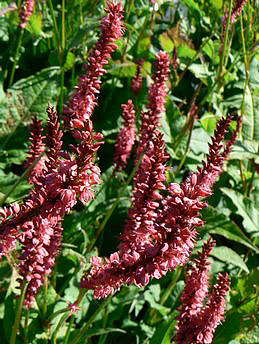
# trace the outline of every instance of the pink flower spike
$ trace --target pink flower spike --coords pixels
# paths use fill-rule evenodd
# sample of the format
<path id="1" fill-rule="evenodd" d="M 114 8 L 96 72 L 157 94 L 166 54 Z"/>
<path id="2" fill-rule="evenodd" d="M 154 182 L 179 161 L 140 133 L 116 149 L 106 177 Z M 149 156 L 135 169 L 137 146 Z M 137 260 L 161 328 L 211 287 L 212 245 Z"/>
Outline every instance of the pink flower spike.
<path id="1" fill-rule="evenodd" d="M 233 24 L 237 20 L 241 13 L 247 1 L 248 0 L 236 0 L 235 3 L 234 7 L 231 14 L 231 23 Z"/>
<path id="2" fill-rule="evenodd" d="M 137 62 L 137 71 L 135 76 L 132 80 L 131 85 L 131 90 L 137 97 L 140 93 L 142 88 L 142 82 L 143 80 L 141 72 L 142 72 L 142 67 L 144 63 L 144 61 L 145 60 L 141 59 Z"/>
<path id="3" fill-rule="evenodd" d="M 85 67 L 86 74 L 80 78 L 79 84 L 70 98 L 69 103 L 64 112 L 64 120 L 67 127 L 72 128 L 78 127 L 78 125 L 82 126 L 81 122 L 87 121 L 90 117 L 97 103 L 96 100 L 96 96 L 99 92 L 101 83 L 99 78 L 107 72 L 104 68 L 112 54 L 117 48 L 115 41 L 122 37 L 124 31 L 124 27 L 122 22 L 123 14 L 123 8 L 121 4 L 114 1 L 109 1 L 105 10 L 107 14 L 102 20 L 101 27 L 101 36 L 92 51 Z"/>
<path id="4" fill-rule="evenodd" d="M 20 27 L 25 28 L 33 12 L 35 3 L 35 0 L 24 0 L 19 13 L 20 25 Z"/>
<path id="5" fill-rule="evenodd" d="M 132 100 L 129 100 L 127 104 L 122 104 L 123 114 L 123 126 L 117 138 L 115 146 L 115 154 L 114 158 L 115 166 L 115 170 L 125 169 L 133 146 L 135 141 L 136 132 L 135 123 L 135 113 L 134 106 Z"/>
<path id="6" fill-rule="evenodd" d="M 210 264 L 208 261 L 208 257 L 215 243 L 209 239 L 208 242 L 204 244 L 202 252 L 194 261 L 195 265 L 190 267 L 186 272 L 186 276 L 185 287 L 181 297 L 182 304 L 179 309 L 180 313 L 176 330 L 176 334 L 174 339 L 177 344 L 208 344 L 212 343 L 214 332 L 216 328 L 224 318 L 225 306 L 225 297 L 230 285 L 227 274 L 218 274 L 217 282 L 212 291 L 208 297 L 208 301 L 204 307 L 203 303 L 208 293 L 208 285 L 209 287 L 208 275 Z"/>
<path id="7" fill-rule="evenodd" d="M 44 151 L 45 147 L 43 141 L 44 137 L 42 134 L 43 129 L 42 126 L 42 122 L 39 120 L 34 116 L 32 119 L 31 130 L 31 136 L 29 140 L 31 143 L 30 148 L 28 153 L 28 157 L 24 163 L 24 167 L 29 169 L 28 177 L 29 183 L 33 184 L 35 180 L 35 176 L 36 177 L 40 175 L 44 169 L 45 165 L 45 158 L 41 156 Z"/>

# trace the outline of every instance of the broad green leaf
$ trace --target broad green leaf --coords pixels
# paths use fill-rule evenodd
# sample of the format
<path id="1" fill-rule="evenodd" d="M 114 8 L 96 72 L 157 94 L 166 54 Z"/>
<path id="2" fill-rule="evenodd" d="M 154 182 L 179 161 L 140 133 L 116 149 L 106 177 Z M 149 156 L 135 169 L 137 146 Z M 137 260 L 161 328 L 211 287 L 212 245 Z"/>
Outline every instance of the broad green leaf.
<path id="1" fill-rule="evenodd" d="M 177 53 L 178 51 L 178 56 L 179 58 L 183 57 L 181 58 L 186 58 L 186 57 L 191 59 L 195 56 L 196 52 L 195 50 L 189 47 L 186 43 L 182 43 L 178 48 Z"/>
<path id="2" fill-rule="evenodd" d="M 42 14 L 38 12 L 32 15 L 29 22 L 31 31 L 34 36 L 40 36 L 42 33 Z"/>
<path id="3" fill-rule="evenodd" d="M 220 116 L 207 112 L 209 113 L 205 113 L 200 120 L 202 127 L 211 135 L 213 135 L 215 129 L 218 121 L 220 117 Z"/>
<path id="4" fill-rule="evenodd" d="M 208 64 L 204 63 L 202 64 L 196 63 L 192 63 L 189 67 L 188 69 L 194 74 L 196 78 L 201 79 L 203 79 L 204 82 L 207 83 L 206 80 L 212 74 L 208 69 Z"/>
<path id="5" fill-rule="evenodd" d="M 192 135 L 191 140 L 190 147 L 194 154 L 199 155 L 200 153 L 204 153 L 207 154 L 208 152 L 208 147 L 207 143 L 210 142 L 210 135 L 202 128 L 194 128 L 193 132 L 192 130 Z"/>
<path id="6" fill-rule="evenodd" d="M 15 308 L 14 303 L 15 305 L 14 299 L 15 301 L 15 295 L 12 293 L 8 293 L 6 297 L 4 302 L 5 308 L 3 321 L 4 331 L 4 335 L 8 343 L 9 343 L 11 337 L 12 329 L 12 324 L 14 323 L 15 317 Z M 2 333 L 1 337 L 3 335 Z"/>
<path id="7" fill-rule="evenodd" d="M 241 194 L 236 191 L 229 188 L 224 187 L 220 189 L 222 190 L 222 192 L 229 198 L 230 198 L 233 203 L 237 209 L 236 213 L 242 216 L 243 220 L 243 225 L 246 232 L 250 234 L 258 235 L 259 231 L 259 213 L 258 209 L 255 208 L 251 200 L 245 197 Z"/>
<path id="8" fill-rule="evenodd" d="M 26 195 L 28 191 L 29 191 L 31 187 L 26 180 L 22 179 L 18 176 L 11 172 L 7 174 L 5 174 L 1 169 L 0 172 L 0 187 L 1 193 L 5 195 L 5 196 L 8 195 L 8 201 L 12 202 Z"/>
<path id="9" fill-rule="evenodd" d="M 238 141 L 233 145 L 231 153 L 229 159 L 233 159 L 244 160 L 254 159 L 256 163 L 259 163 L 258 145 L 258 141 L 252 140 L 245 140 L 244 142 Z"/>
<path id="10" fill-rule="evenodd" d="M 211 254 L 211 255 L 224 262 L 228 264 L 231 264 L 238 267 L 242 269 L 246 272 L 249 273 L 249 270 L 242 258 L 234 251 L 231 249 L 225 246 L 215 246 L 213 250 Z"/>
<path id="11" fill-rule="evenodd" d="M 33 114 L 37 115 L 40 119 L 47 120 L 47 116 L 46 111 L 48 104 L 55 104 L 58 93 L 58 77 L 60 69 L 59 67 L 51 67 L 42 70 L 39 72 L 25 79 L 22 79 L 15 83 L 8 91 L 12 94 L 14 103 L 20 115 L 20 118 L 24 120 L 29 114 Z"/>
<path id="12" fill-rule="evenodd" d="M 44 287 L 40 289 L 40 290 L 36 297 L 37 303 L 39 307 L 39 308 L 43 308 L 52 304 L 55 303 L 57 296 L 57 294 L 55 290 L 51 284 L 49 284 L 49 285 L 46 292 L 46 290 Z"/>
<path id="13" fill-rule="evenodd" d="M 170 318 L 170 319 L 166 321 L 159 325 L 151 339 L 150 344 L 170 344 L 174 328 L 175 328 L 176 321 L 175 318 L 178 313 L 179 312 L 174 312 Z"/>
<path id="14" fill-rule="evenodd" d="M 210 0 L 210 1 L 215 8 L 220 9 L 222 7 L 223 1 L 224 0 Z"/>
<path id="15" fill-rule="evenodd" d="M 210 38 L 209 42 L 208 40 L 204 46 L 203 45 L 202 51 L 207 54 L 210 58 L 213 58 L 214 54 L 214 44 L 212 40 Z"/>
<path id="16" fill-rule="evenodd" d="M 242 116 L 242 131 L 244 139 L 248 140 L 252 140 L 254 136 L 254 124 L 255 126 L 254 119 L 255 115 L 254 111 L 253 100 L 252 94 L 250 89 L 247 85 L 244 91 L 244 106 Z"/>
<path id="17" fill-rule="evenodd" d="M 251 241 L 245 235 L 238 226 L 227 217 L 216 209 L 210 206 L 209 206 L 202 211 L 203 216 L 206 220 L 205 224 L 202 229 L 211 234 L 215 234 L 223 236 L 228 239 L 238 242 L 250 248 L 259 254 L 259 251 L 257 247 L 253 245 Z"/>
<path id="18" fill-rule="evenodd" d="M 259 269 L 255 269 L 251 271 L 249 275 L 238 279 L 238 281 L 237 288 L 241 295 L 241 300 L 245 300 L 244 301 L 240 306 L 240 310 L 243 312 L 250 313 L 255 311 L 258 307 L 258 303 L 257 299 L 258 297 L 256 294 L 256 285 L 258 288 L 259 273 Z"/>
<path id="19" fill-rule="evenodd" d="M 168 33 L 165 32 L 165 33 L 159 35 L 159 41 L 163 50 L 168 52 L 172 52 L 174 48 L 174 44 L 172 40 L 168 34 Z"/>
<path id="20" fill-rule="evenodd" d="M 161 313 L 162 316 L 166 316 L 170 311 L 170 309 L 161 305 L 157 302 L 156 301 L 153 294 L 152 294 L 150 290 L 146 290 L 144 293 L 145 300 L 149 303 L 151 307 L 157 310 Z"/>
<path id="21" fill-rule="evenodd" d="M 64 71 L 68 71 L 68 70 L 72 69 L 75 63 L 75 55 L 71 52 L 69 51 L 66 56 L 66 60 L 64 65 L 63 66 Z"/>
<path id="22" fill-rule="evenodd" d="M 107 71 L 112 75 L 113 75 L 121 77 L 134 77 L 136 73 L 136 64 L 130 61 L 126 63 L 121 63 L 113 64 L 111 68 Z"/>

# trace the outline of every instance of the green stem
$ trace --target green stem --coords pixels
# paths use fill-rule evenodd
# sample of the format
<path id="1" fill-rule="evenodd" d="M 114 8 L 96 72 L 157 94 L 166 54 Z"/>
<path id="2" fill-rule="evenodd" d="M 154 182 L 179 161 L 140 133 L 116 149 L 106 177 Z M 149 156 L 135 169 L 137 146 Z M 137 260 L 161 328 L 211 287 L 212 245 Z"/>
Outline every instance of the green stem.
<path id="1" fill-rule="evenodd" d="M 68 312 L 68 308 L 67 307 L 65 308 L 61 309 L 52 314 L 48 319 L 49 324 L 56 316 L 57 316 L 63 313 Z"/>
<path id="2" fill-rule="evenodd" d="M 160 302 L 161 305 L 164 305 L 168 298 L 171 294 L 180 276 L 182 271 L 182 267 L 178 267 L 174 272 L 174 274 L 170 283 L 165 291 L 161 297 Z"/>
<path id="3" fill-rule="evenodd" d="M 65 72 L 63 68 L 62 67 L 61 65 L 60 85 L 60 89 L 59 106 L 59 110 L 61 115 L 63 112 L 64 96 L 64 80 Z"/>
<path id="4" fill-rule="evenodd" d="M 60 89 L 59 108 L 60 114 L 64 113 L 63 112 L 64 94 L 64 86 L 65 72 L 63 68 L 64 61 L 64 57 L 66 45 L 66 37 L 65 18 L 65 0 L 62 0 L 62 25 L 61 40 L 61 44 L 59 57 L 60 63 L 61 72 L 60 81 Z"/>
<path id="5" fill-rule="evenodd" d="M 70 333 L 75 317 L 73 314 L 72 317 L 70 319 L 69 323 L 65 336 L 64 340 L 64 344 L 68 344 L 69 337 Z"/>
<path id="6" fill-rule="evenodd" d="M 59 33 L 57 24 L 54 12 L 53 5 L 51 0 L 48 0 L 48 2 L 49 6 L 52 19 L 54 27 L 54 38 L 55 36 L 54 46 L 56 46 L 56 44 L 60 50 L 60 48 L 60 44 Z M 59 53 L 60 51 L 59 49 Z"/>
<path id="7" fill-rule="evenodd" d="M 46 318 L 47 310 L 47 301 L 48 285 L 48 279 L 46 275 L 45 274 L 44 281 L 44 301 L 42 309 L 42 316 L 44 320 Z"/>
<path id="8" fill-rule="evenodd" d="M 13 64 L 9 81 L 8 88 L 10 88 L 13 83 L 16 67 L 18 59 L 18 55 L 21 47 L 23 34 L 24 32 L 24 28 L 18 27 L 19 32 L 18 33 L 18 41 L 15 53 Z"/>
<path id="9" fill-rule="evenodd" d="M 83 328 L 81 329 L 79 335 L 70 343 L 73 344 L 77 344 L 80 340 L 82 338 L 85 336 L 88 330 L 96 318 L 99 314 L 110 301 L 111 300 L 111 296 L 109 297 L 101 303 L 101 304 L 90 318 Z"/>
<path id="10" fill-rule="evenodd" d="M 184 154 L 177 169 L 175 173 L 175 176 L 177 176 L 181 169 L 183 165 L 184 164 L 187 157 L 187 154 L 189 150 L 192 134 L 194 123 L 194 116 L 191 117 L 190 129 L 188 139 L 185 150 Z"/>
<path id="11" fill-rule="evenodd" d="M 28 285 L 26 281 L 24 281 L 22 286 L 21 293 L 20 297 L 18 301 L 18 307 L 17 305 L 15 320 L 12 329 L 12 333 L 11 337 L 10 342 L 9 344 L 15 344 L 16 342 L 16 336 L 19 330 L 19 326 L 22 310 L 23 303 L 25 296 L 26 290 Z"/>
<path id="12" fill-rule="evenodd" d="M 21 182 L 22 180 L 26 178 L 26 177 L 29 173 L 34 167 L 42 157 L 43 153 L 39 158 L 35 160 L 31 166 L 24 171 L 24 172 L 14 184 L 11 189 L 10 189 L 8 193 L 6 193 L 4 197 L 0 200 L 0 206 L 1 206 L 6 202 L 8 198 Z"/>
<path id="13" fill-rule="evenodd" d="M 222 75 L 223 67 L 225 67 L 228 59 L 228 55 L 226 53 L 228 41 L 229 35 L 230 24 L 231 16 L 233 5 L 233 0 L 230 0 L 228 12 L 228 16 L 226 26 L 226 31 L 224 39 L 223 48 L 219 66 L 217 79 L 219 79 Z M 225 62 L 225 58 L 226 56 L 226 60 Z"/>
<path id="14" fill-rule="evenodd" d="M 52 338 L 52 343 L 55 344 L 56 344 L 57 340 L 57 336 L 58 332 L 63 325 L 63 324 L 69 316 L 69 312 L 66 312 L 60 319 L 57 326 L 56 327 L 53 333 Z"/>

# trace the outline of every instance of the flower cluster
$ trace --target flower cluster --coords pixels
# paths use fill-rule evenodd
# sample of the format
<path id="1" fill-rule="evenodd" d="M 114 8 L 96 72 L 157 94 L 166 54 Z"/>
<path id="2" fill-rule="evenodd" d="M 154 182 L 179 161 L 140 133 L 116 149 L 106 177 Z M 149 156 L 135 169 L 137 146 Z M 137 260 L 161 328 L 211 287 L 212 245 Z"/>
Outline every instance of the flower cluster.
<path id="1" fill-rule="evenodd" d="M 124 169 L 130 156 L 131 151 L 134 144 L 136 135 L 135 120 L 135 113 L 134 106 L 132 100 L 129 100 L 127 104 L 122 104 L 123 114 L 123 126 L 117 138 L 115 146 L 115 157 L 114 155 L 115 170 Z"/>
<path id="2" fill-rule="evenodd" d="M 175 341 L 178 344 L 196 344 L 211 343 L 213 339 L 213 334 L 216 328 L 224 317 L 225 307 L 225 298 L 226 294 L 229 289 L 230 283 L 227 274 L 218 274 L 217 283 L 214 287 L 213 291 L 208 296 L 209 280 L 208 274 L 210 267 L 210 263 L 208 262 L 208 258 L 216 242 L 209 240 L 204 244 L 202 252 L 198 254 L 198 258 L 193 261 L 194 264 L 187 269 L 186 274 L 185 287 L 181 297 L 181 305 L 179 308 L 180 313 L 176 330 Z M 209 297 L 206 305 L 203 305 L 207 296 Z"/>
<path id="3" fill-rule="evenodd" d="M 169 188 L 170 195 L 162 200 L 157 190 L 167 189 L 164 184 L 165 160 L 165 153 L 161 137 L 150 142 L 150 146 L 147 146 L 146 152 L 153 148 L 152 155 L 143 153 L 143 161 L 134 181 L 133 206 L 129 212 L 128 219 L 119 246 L 119 251 L 113 253 L 109 258 L 92 257 L 92 267 L 89 273 L 84 276 L 81 282 L 81 287 L 85 288 L 94 289 L 94 297 L 101 298 L 113 293 L 120 288 L 122 284 L 135 284 L 139 286 L 144 286 L 149 283 L 151 277 L 160 278 L 170 269 L 174 269 L 179 265 L 186 264 L 194 247 L 197 234 L 196 227 L 201 226 L 203 222 L 200 217 L 199 211 L 207 205 L 201 199 L 212 194 L 212 186 L 221 172 L 223 163 L 230 149 L 230 145 L 236 136 L 236 132 L 224 148 L 222 141 L 228 129 L 231 119 L 230 115 L 226 119 L 222 118 L 219 122 L 210 146 L 207 160 L 197 172 L 193 174 L 181 184 L 172 183 Z"/>
<path id="4" fill-rule="evenodd" d="M 32 14 L 34 9 L 35 1 L 33 0 L 24 0 L 24 1 L 21 7 L 19 14 L 20 23 L 20 27 L 25 28 Z"/>

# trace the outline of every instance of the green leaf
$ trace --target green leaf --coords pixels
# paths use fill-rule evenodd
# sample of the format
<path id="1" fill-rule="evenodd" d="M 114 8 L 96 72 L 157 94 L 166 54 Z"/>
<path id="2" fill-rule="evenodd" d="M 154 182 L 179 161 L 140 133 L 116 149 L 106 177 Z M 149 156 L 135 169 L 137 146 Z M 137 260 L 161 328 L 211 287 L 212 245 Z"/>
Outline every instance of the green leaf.
<path id="1" fill-rule="evenodd" d="M 238 279 L 237 289 L 240 293 L 241 295 L 241 299 L 247 301 L 242 303 L 239 309 L 243 312 L 250 313 L 255 311 L 258 307 L 258 303 L 257 299 L 258 297 L 256 294 L 256 286 L 258 286 L 259 274 L 259 269 L 255 269 L 251 271 L 249 275 Z"/>
<path id="2" fill-rule="evenodd" d="M 215 246 L 211 254 L 211 255 L 224 262 L 230 264 L 234 265 L 242 269 L 246 272 L 249 273 L 249 270 L 242 258 L 234 251 L 231 249 L 225 246 L 217 246 L 216 248 Z"/>
<path id="3" fill-rule="evenodd" d="M 206 63 L 201 64 L 197 63 L 192 63 L 189 67 L 188 69 L 194 74 L 196 78 L 200 79 L 204 79 L 202 80 L 207 84 L 206 79 L 213 74 L 208 70 L 208 64 Z"/>
<path id="4" fill-rule="evenodd" d="M 224 0 L 210 0 L 210 1 L 212 4 L 216 9 L 220 9 L 222 7 L 223 1 Z"/>
<path id="5" fill-rule="evenodd" d="M 66 60 L 63 66 L 64 71 L 68 71 L 68 70 L 72 69 L 75 63 L 75 55 L 71 52 L 69 51 L 66 56 Z"/>
<path id="6" fill-rule="evenodd" d="M 208 152 L 208 147 L 207 143 L 210 142 L 210 135 L 202 128 L 194 128 L 194 131 L 193 129 L 192 134 L 190 146 L 194 154 L 199 155 L 200 153 L 204 153 L 207 154 Z"/>
<path id="7" fill-rule="evenodd" d="M 250 89 L 247 85 L 244 92 L 244 106 L 242 116 L 242 132 L 245 140 L 252 140 L 254 135 L 254 115 L 255 117 L 254 111 L 252 94 Z"/>
<path id="8" fill-rule="evenodd" d="M 259 251 L 257 247 L 253 245 L 251 241 L 244 234 L 238 226 L 227 217 L 216 209 L 210 206 L 209 206 L 202 211 L 203 216 L 206 220 L 205 224 L 202 229 L 211 234 L 216 234 L 244 245 L 250 248 L 259 254 Z"/>
<path id="9" fill-rule="evenodd" d="M 252 140 L 246 140 L 243 142 L 238 141 L 233 145 L 229 160 L 230 159 L 232 159 L 245 160 L 254 159 L 256 163 L 259 163 L 258 145 L 258 141 Z"/>
<path id="10" fill-rule="evenodd" d="M 254 206 L 252 201 L 236 191 L 225 187 L 224 187 L 220 189 L 222 190 L 222 192 L 231 200 L 237 209 L 236 213 L 242 216 L 243 220 L 243 225 L 246 232 L 251 234 L 258 235 L 259 212 Z"/>
<path id="11" fill-rule="evenodd" d="M 136 73 L 136 64 L 130 61 L 126 63 L 119 63 L 113 64 L 113 66 L 107 71 L 112 75 L 113 75 L 121 77 L 134 77 Z"/>
<path id="12" fill-rule="evenodd" d="M 209 113 L 205 113 L 200 120 L 202 127 L 211 135 L 213 135 L 215 129 L 218 121 L 220 118 L 220 116 L 207 112 Z"/>
<path id="13" fill-rule="evenodd" d="M 186 57 L 185 58 L 187 57 L 191 59 L 195 56 L 196 52 L 194 49 L 190 48 L 187 44 L 183 43 L 178 47 L 177 53 L 178 51 L 178 56 L 179 58 L 184 57 L 182 58 Z"/>
<path id="14" fill-rule="evenodd" d="M 164 33 L 159 35 L 159 41 L 163 50 L 168 52 L 172 52 L 174 48 L 174 44 L 172 40 L 168 35 L 166 32 Z"/>
<path id="15" fill-rule="evenodd" d="M 8 295 L 6 296 L 4 304 L 5 304 L 5 309 L 3 323 L 4 321 L 4 329 L 5 337 L 7 340 L 7 342 L 9 342 L 11 337 L 12 331 L 12 324 L 14 323 L 15 317 L 15 312 L 14 301 L 15 297 L 13 293 L 8 293 Z"/>
<path id="16" fill-rule="evenodd" d="M 47 115 L 46 111 L 48 104 L 55 104 L 58 93 L 58 77 L 60 69 L 59 67 L 51 67 L 42 70 L 34 75 L 31 76 L 25 79 L 22 79 L 15 83 L 8 91 L 12 94 L 13 100 L 21 119 L 25 119 L 27 115 L 34 114 L 41 119 L 45 121 L 47 120 Z"/>
<path id="17" fill-rule="evenodd" d="M 146 290 L 144 293 L 145 300 L 149 303 L 151 307 L 157 310 L 161 313 L 162 316 L 166 316 L 170 311 L 170 309 L 161 305 L 157 302 L 156 301 L 153 294 L 152 294 L 150 290 Z"/>
<path id="18" fill-rule="evenodd" d="M 151 339 L 150 344 L 170 344 L 173 332 L 176 322 L 175 318 L 178 313 L 179 312 L 174 312 L 170 318 L 170 319 L 166 321 L 159 325 Z"/>

